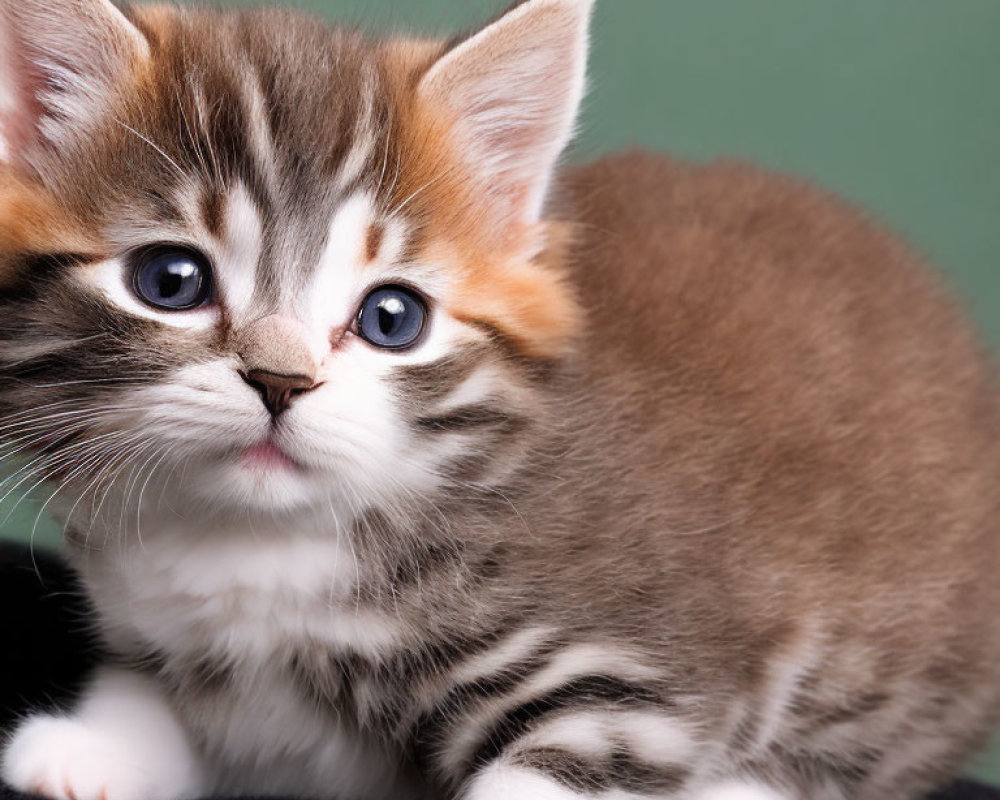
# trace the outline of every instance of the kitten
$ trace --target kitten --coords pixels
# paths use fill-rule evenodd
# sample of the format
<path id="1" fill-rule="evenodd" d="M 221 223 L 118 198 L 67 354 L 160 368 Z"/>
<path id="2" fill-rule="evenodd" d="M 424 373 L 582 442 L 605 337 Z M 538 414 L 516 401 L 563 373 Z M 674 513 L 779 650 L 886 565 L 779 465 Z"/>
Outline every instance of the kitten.
<path id="1" fill-rule="evenodd" d="M 292 12 L 190 11 L 164 5 L 118 11 L 107 0 L 3 0 L 9 98 L 2 117 L 7 150 L 0 232 L 0 397 L 7 454 L 27 454 L 8 491 L 50 480 L 71 555 L 93 598 L 114 664 L 100 670 L 71 714 L 26 718 L 5 747 L 2 775 L 16 787 L 70 800 L 174 800 L 215 792 L 350 798 L 804 800 L 916 798 L 949 776 L 986 734 L 1000 709 L 1000 451 L 997 382 L 958 311 L 903 246 L 833 198 L 800 183 L 733 163 L 696 167 L 637 152 L 558 172 L 583 93 L 591 0 L 525 0 L 476 33 L 450 41 L 372 40 Z"/>

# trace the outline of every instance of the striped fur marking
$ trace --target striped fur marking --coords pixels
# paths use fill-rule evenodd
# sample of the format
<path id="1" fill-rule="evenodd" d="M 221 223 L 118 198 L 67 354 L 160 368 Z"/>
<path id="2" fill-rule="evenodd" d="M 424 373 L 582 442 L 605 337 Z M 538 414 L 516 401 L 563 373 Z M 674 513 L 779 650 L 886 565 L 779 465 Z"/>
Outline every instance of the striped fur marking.
<path id="1" fill-rule="evenodd" d="M 488 403 L 472 404 L 449 410 L 437 416 L 420 417 L 416 421 L 417 428 L 423 431 L 433 433 L 461 433 L 486 428 L 497 429 L 504 433 L 515 433 L 524 428 L 528 423 L 524 418 L 493 406 Z"/>
<path id="2" fill-rule="evenodd" d="M 547 717 L 560 711 L 577 707 L 591 707 L 598 704 L 619 708 L 628 707 L 646 708 L 659 706 L 663 701 L 658 693 L 644 687 L 603 675 L 594 675 L 576 678 L 555 689 L 506 711 L 488 730 L 470 760 L 473 765 L 481 766 L 494 760 Z"/>
<path id="3" fill-rule="evenodd" d="M 614 653 L 614 649 L 588 645 L 562 647 L 556 642 L 547 642 L 537 651 L 494 672 L 457 687 L 418 723 L 414 738 L 421 753 L 435 761 L 446 775 L 462 775 L 495 759 L 550 715 L 595 703 L 639 709 L 668 708 L 669 701 L 647 685 L 653 674 L 627 655 Z"/>

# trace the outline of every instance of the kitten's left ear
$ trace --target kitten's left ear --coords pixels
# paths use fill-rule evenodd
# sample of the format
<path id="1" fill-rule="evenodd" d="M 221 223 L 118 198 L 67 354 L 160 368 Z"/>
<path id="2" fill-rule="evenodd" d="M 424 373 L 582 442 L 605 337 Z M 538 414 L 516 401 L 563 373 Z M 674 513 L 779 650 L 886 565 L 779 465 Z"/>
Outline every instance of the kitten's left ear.
<path id="1" fill-rule="evenodd" d="M 0 134 L 4 144 L 3 160 L 14 163 L 36 163 L 45 148 L 64 146 L 77 136 L 84 135 L 107 108 L 120 84 L 135 74 L 150 52 L 145 36 L 108 0 L 0 0 Z"/>
<path id="2" fill-rule="evenodd" d="M 590 21 L 594 0 L 523 0 L 499 19 L 444 54 L 421 79 L 418 92 L 422 101 L 450 116 L 459 152 L 494 210 L 498 211 L 500 225 L 529 225 L 539 220 L 557 160 L 571 139 L 584 92 Z"/>

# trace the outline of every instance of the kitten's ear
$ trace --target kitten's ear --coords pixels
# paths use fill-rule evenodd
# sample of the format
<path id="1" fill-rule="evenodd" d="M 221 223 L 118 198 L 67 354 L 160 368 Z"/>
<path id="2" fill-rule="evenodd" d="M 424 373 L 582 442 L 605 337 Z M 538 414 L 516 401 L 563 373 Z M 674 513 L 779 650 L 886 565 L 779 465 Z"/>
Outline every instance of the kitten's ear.
<path id="1" fill-rule="evenodd" d="M 85 133 L 107 108 L 119 85 L 136 72 L 148 56 L 148 44 L 145 38 L 109 0 L 0 0 L 0 135 L 3 141 L 3 160 L 13 163 L 33 163 L 44 148 L 64 146 L 74 137 Z"/>
<path id="2" fill-rule="evenodd" d="M 423 77 L 419 86 L 420 98 L 433 108 L 443 109 L 453 121 L 455 137 L 466 164 L 500 216 L 501 224 L 532 224 L 540 219 L 548 187 L 559 157 L 572 138 L 585 84 L 590 19 L 594 0 L 525 0 L 487 27 L 446 52 Z"/>

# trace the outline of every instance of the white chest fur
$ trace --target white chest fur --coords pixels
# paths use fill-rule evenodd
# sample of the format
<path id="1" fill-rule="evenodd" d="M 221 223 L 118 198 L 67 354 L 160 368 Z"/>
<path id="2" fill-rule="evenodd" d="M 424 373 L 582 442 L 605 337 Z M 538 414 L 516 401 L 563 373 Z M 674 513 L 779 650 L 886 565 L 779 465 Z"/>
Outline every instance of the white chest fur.
<path id="1" fill-rule="evenodd" d="M 156 531 L 143 527 L 143 543 L 127 550 L 84 553 L 78 560 L 101 617 L 104 632 L 111 644 L 122 651 L 153 652 L 170 660 L 217 666 L 231 674 L 230 690 L 211 699 L 204 708 L 179 698 L 182 711 L 214 759 L 220 790 L 260 793 L 293 787 L 302 795 L 339 793 L 372 797 L 400 796 L 387 753 L 337 721 L 336 716 L 320 708 L 291 681 L 284 666 L 296 650 L 321 648 L 333 655 L 347 651 L 375 657 L 396 647 L 403 634 L 399 619 L 364 609 L 357 601 L 358 568 L 350 550 L 331 537 L 289 534 L 287 530 Z"/>

